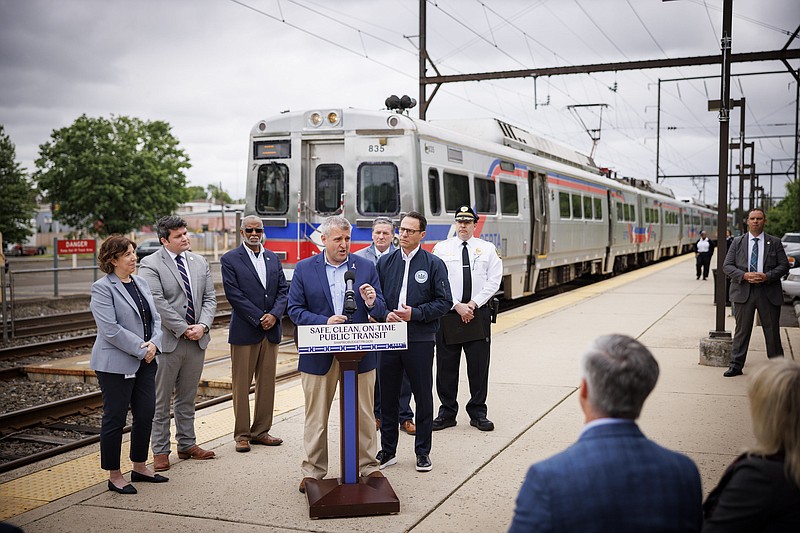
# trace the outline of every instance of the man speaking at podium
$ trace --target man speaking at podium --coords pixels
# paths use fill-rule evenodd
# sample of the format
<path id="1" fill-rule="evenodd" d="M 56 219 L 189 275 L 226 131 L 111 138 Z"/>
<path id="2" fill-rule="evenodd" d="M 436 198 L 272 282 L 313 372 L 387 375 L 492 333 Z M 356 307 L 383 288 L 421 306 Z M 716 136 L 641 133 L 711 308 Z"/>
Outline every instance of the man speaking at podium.
<path id="1" fill-rule="evenodd" d="M 350 254 L 351 225 L 343 216 L 333 216 L 324 220 L 319 228 L 325 252 L 297 263 L 290 286 L 288 298 L 288 315 L 297 326 L 346 323 L 369 323 L 369 315 L 380 321 L 387 314 L 375 266 L 369 260 Z M 322 479 L 328 474 L 328 418 L 339 376 L 339 364 L 332 354 L 300 354 L 298 363 L 305 400 L 304 448 L 306 455 L 301 467 L 303 478 L 298 489 L 304 493 L 307 478 Z M 377 437 L 374 428 L 373 401 L 376 361 L 375 352 L 367 352 L 359 364 L 358 393 L 359 433 L 359 471 L 362 476 L 379 475 L 379 464 L 375 458 L 377 447 Z M 355 280 L 347 282 L 354 273 Z"/>

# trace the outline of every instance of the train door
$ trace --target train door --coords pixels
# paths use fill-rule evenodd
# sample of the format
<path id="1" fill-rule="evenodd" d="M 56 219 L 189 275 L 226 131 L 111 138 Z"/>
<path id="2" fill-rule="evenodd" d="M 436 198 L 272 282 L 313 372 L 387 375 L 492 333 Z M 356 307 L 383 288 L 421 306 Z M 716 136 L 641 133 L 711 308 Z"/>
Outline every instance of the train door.
<path id="1" fill-rule="evenodd" d="M 345 189 L 344 176 L 344 144 L 342 140 L 315 140 L 313 141 L 304 141 L 304 157 L 299 187 L 300 193 L 300 205 L 298 216 L 298 237 L 300 241 L 311 242 L 320 250 L 322 246 L 321 236 L 316 229 L 323 218 L 347 212 L 347 205 L 354 205 L 354 199 L 348 199 L 344 194 Z M 304 246 L 301 258 L 308 257 L 312 252 Z M 348 190 L 354 190 L 353 186 Z"/>
<path id="2" fill-rule="evenodd" d="M 533 268 L 536 263 L 537 256 L 544 258 L 549 254 L 549 219 L 547 178 L 545 174 L 529 171 L 528 176 L 530 210 L 531 216 L 530 237 L 529 241 L 531 245 L 528 251 L 528 268 L 526 272 L 525 291 L 529 292 L 533 291 Z"/>

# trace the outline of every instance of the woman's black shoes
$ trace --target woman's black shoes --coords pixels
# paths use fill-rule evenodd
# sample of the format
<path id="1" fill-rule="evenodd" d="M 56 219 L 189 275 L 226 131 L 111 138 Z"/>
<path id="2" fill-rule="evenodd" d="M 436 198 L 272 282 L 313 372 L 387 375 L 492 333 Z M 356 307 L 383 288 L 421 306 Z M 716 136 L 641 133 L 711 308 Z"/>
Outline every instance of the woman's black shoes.
<path id="1" fill-rule="evenodd" d="M 122 494 L 128 495 L 137 494 L 136 488 L 132 485 L 128 484 L 121 488 L 116 487 L 109 479 L 108 484 L 108 489 L 117 493 Z"/>
<path id="2" fill-rule="evenodd" d="M 169 478 L 156 473 L 154 476 L 149 476 L 135 471 L 131 471 L 131 482 L 142 482 L 159 483 L 163 483 L 169 481 Z"/>

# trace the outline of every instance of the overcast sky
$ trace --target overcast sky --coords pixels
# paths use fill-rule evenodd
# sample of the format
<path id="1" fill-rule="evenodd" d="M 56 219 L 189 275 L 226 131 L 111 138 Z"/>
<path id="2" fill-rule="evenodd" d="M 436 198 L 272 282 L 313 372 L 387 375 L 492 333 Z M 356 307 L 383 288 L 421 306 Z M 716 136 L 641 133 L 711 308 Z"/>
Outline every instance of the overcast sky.
<path id="1" fill-rule="evenodd" d="M 18 162 L 32 172 L 39 145 L 49 140 L 52 130 L 71 125 L 78 116 L 126 115 L 168 122 L 192 161 L 187 179 L 194 185 L 220 184 L 236 198 L 244 197 L 249 131 L 258 120 L 288 109 L 298 111 L 320 106 L 379 109 L 389 94 L 418 96 L 418 0 L 0 0 L 0 121 L 16 146 Z M 428 52 L 442 74 L 464 73 L 719 54 L 723 0 L 438 0 L 428 3 Z M 536 84 L 530 79 L 444 84 L 430 105 L 428 119 L 498 117 L 589 154 L 593 142 L 568 105 L 605 104 L 600 127 L 596 108 L 583 108 L 580 117 L 588 128 L 602 128 L 595 161 L 624 175 L 655 180 L 656 164 L 657 81 L 720 74 L 719 66 L 539 78 Z M 718 114 L 707 111 L 707 100 L 720 98 L 719 79 L 662 81 L 660 166 L 663 174 L 718 174 Z M 757 172 L 786 171 L 792 158 L 796 84 L 781 62 L 734 64 L 732 73 L 780 72 L 734 78 L 731 97 L 746 97 L 746 132 L 754 141 Z M 734 0 L 733 49 L 734 53 L 782 49 L 800 22 L 800 3 L 796 0 Z M 716 201 L 717 180 L 669 179 L 677 194 L 699 196 L 704 188 L 707 201 Z M 783 196 L 785 178 L 776 177 L 773 195 Z M 739 109 L 735 109 L 730 134 L 739 135 Z M 760 181 L 769 190 L 769 176 Z"/>

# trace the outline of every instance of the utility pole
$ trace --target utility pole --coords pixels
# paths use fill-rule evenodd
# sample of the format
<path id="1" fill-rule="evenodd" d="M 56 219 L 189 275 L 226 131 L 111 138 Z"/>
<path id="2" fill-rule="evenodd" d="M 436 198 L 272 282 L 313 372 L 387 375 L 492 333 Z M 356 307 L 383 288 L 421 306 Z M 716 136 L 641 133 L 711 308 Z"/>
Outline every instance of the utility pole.
<path id="1" fill-rule="evenodd" d="M 717 295 L 716 302 L 716 319 L 715 330 L 710 332 L 709 336 L 713 339 L 731 339 L 730 332 L 725 331 L 726 289 L 726 278 L 723 271 L 724 261 L 727 250 L 727 243 L 723 233 L 727 225 L 727 185 L 729 148 L 728 143 L 730 124 L 730 79 L 732 36 L 732 0 L 724 0 L 723 7 L 723 27 L 721 41 L 722 67 L 721 78 L 721 91 L 719 117 L 720 130 L 719 135 L 719 159 L 717 239 L 718 243 L 717 264 L 717 271 L 715 291 Z"/>

